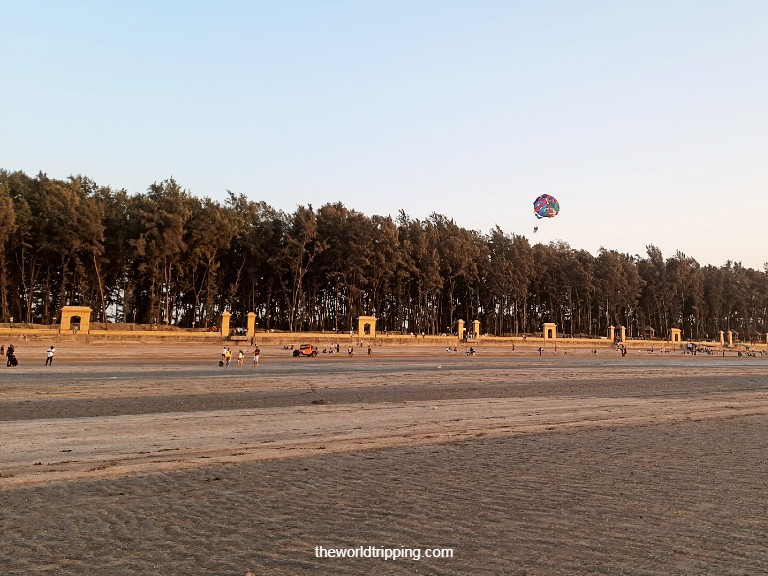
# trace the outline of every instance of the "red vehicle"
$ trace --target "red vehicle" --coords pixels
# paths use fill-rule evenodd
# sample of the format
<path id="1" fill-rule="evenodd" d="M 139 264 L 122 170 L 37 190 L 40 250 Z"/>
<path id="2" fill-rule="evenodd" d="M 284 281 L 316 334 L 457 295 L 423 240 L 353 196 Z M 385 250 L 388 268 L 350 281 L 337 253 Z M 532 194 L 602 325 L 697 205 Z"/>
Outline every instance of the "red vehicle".
<path id="1" fill-rule="evenodd" d="M 310 344 L 302 344 L 299 348 L 293 351 L 293 357 L 316 357 L 318 353 L 317 349 Z"/>

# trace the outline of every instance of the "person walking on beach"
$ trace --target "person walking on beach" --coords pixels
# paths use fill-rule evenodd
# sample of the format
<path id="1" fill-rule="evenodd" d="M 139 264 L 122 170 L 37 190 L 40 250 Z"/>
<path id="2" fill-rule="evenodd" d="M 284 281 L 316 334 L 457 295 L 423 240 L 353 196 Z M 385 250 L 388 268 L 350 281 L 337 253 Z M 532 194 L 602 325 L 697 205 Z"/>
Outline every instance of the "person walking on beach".
<path id="1" fill-rule="evenodd" d="M 229 367 L 230 363 L 232 354 L 230 349 L 226 347 L 225 352 L 225 366 Z"/>
<path id="2" fill-rule="evenodd" d="M 53 357 L 55 353 L 55 349 L 53 345 L 51 345 L 48 350 L 47 353 L 46 361 L 45 362 L 45 366 L 47 366 L 52 365 L 53 359 Z"/>
<path id="3" fill-rule="evenodd" d="M 10 367 L 12 364 L 12 360 L 15 356 L 14 355 L 15 350 L 13 344 L 9 344 L 7 349 L 6 352 L 7 363 L 7 367 Z"/>
<path id="4" fill-rule="evenodd" d="M 253 355 L 253 365 L 255 366 L 259 366 L 260 350 L 257 346 L 254 350 Z"/>
<path id="5" fill-rule="evenodd" d="M 242 367 L 244 362 L 244 354 L 242 350 L 239 350 L 237 360 L 237 365 L 240 367 Z"/>

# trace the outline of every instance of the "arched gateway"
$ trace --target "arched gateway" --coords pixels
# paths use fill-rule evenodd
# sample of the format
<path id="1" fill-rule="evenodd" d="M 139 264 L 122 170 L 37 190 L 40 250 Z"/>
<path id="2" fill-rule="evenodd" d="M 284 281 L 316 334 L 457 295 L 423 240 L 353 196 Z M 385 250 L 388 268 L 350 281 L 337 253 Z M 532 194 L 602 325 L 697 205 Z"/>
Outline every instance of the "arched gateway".
<path id="1" fill-rule="evenodd" d="M 359 337 L 367 336 L 371 338 L 376 338 L 376 322 L 377 318 L 374 316 L 358 316 L 358 333 Z"/>
<path id="2" fill-rule="evenodd" d="M 92 311 L 91 307 L 81 306 L 62 306 L 61 319 L 59 333 L 71 330 L 72 320 L 75 318 L 79 319 L 79 324 L 78 331 L 85 334 L 89 333 L 90 318 Z"/>

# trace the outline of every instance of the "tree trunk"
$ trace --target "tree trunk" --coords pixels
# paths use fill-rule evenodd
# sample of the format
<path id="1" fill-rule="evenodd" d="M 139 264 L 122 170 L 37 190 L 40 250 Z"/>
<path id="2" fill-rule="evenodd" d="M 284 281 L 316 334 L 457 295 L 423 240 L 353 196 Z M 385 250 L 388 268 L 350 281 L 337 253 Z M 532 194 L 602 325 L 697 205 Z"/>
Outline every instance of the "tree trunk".
<path id="1" fill-rule="evenodd" d="M 0 248 L 0 317 L 4 319 L 8 318 L 9 314 L 8 300 L 7 296 L 8 278 L 6 256 L 4 251 Z"/>
<path id="2" fill-rule="evenodd" d="M 92 254 L 93 263 L 98 285 L 101 301 L 102 320 L 104 324 L 104 329 L 107 330 L 108 329 L 107 320 L 107 316 L 105 298 L 104 289 L 101 275 L 95 253 Z"/>

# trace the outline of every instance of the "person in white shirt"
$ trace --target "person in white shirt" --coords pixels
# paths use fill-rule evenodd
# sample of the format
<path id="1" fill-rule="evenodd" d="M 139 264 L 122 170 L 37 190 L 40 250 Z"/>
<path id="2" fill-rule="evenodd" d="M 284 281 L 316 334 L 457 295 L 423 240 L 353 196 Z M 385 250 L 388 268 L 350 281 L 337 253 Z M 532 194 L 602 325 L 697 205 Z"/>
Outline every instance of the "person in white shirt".
<path id="1" fill-rule="evenodd" d="M 55 353 L 55 349 L 54 346 L 50 346 L 47 352 L 47 355 L 45 363 L 46 366 L 52 365 L 53 359 Z"/>

